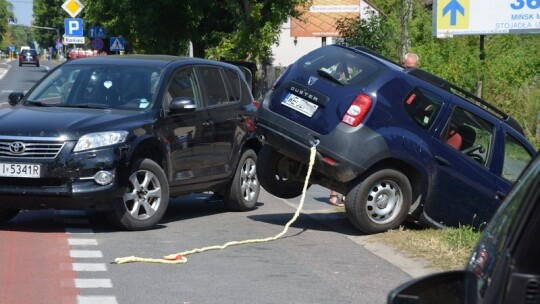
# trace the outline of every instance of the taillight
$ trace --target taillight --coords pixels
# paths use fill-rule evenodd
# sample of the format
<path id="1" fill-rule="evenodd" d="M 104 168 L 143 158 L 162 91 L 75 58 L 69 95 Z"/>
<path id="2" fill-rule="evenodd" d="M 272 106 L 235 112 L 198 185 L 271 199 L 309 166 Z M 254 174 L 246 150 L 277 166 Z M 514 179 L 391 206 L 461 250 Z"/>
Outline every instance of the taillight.
<path id="1" fill-rule="evenodd" d="M 360 94 L 356 96 L 356 97 L 342 119 L 342 122 L 354 127 L 358 126 L 363 120 L 369 111 L 372 104 L 372 100 L 371 97 L 365 94 Z"/>
<path id="2" fill-rule="evenodd" d="M 252 104 L 256 107 L 254 108 L 259 108 L 260 104 L 261 103 L 257 100 L 253 100 Z"/>

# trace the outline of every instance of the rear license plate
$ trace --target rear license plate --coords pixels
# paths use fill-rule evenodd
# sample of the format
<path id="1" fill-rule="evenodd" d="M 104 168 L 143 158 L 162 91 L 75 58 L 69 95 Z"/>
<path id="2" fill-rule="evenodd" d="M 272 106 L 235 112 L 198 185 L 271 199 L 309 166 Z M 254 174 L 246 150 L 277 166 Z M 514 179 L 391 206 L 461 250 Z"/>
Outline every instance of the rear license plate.
<path id="1" fill-rule="evenodd" d="M 0 177 L 11 177 L 34 178 L 39 178 L 40 176 L 41 166 L 38 164 L 12 164 L 0 163 Z"/>
<path id="2" fill-rule="evenodd" d="M 298 96 L 289 93 L 285 99 L 282 103 L 282 104 L 299 112 L 309 117 L 311 117 L 318 108 L 318 105 L 314 104 L 307 100 Z"/>

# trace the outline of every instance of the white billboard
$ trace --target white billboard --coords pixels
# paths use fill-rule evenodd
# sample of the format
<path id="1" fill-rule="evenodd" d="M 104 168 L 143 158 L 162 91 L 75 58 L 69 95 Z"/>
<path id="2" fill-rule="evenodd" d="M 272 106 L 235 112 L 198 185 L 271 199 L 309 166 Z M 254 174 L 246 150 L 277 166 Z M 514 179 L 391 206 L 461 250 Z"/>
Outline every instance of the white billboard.
<path id="1" fill-rule="evenodd" d="M 440 38 L 451 37 L 457 35 L 509 34 L 520 33 L 540 33 L 540 0 L 434 0 L 433 5 L 433 31 L 435 36 Z"/>

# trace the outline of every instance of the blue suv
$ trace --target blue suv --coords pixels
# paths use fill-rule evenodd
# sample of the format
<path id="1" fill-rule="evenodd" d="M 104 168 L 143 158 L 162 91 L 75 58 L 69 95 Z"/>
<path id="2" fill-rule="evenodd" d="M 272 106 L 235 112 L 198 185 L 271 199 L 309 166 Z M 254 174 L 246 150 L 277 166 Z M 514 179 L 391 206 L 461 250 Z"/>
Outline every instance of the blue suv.
<path id="1" fill-rule="evenodd" d="M 437 227 L 471 225 L 477 228 L 489 221 L 521 172 L 535 153 L 535 149 L 524 135 L 522 128 L 514 119 L 487 102 L 444 80 L 421 69 L 403 67 L 367 49 L 330 45 L 311 51 L 287 68 L 261 103 L 257 111 L 259 138 L 264 144 L 258 158 L 258 177 L 261 184 L 269 193 L 286 199 L 300 195 L 307 170 L 310 148 L 317 142 L 317 156 L 310 182 L 335 190 L 346 195 L 345 209 L 350 222 L 365 234 L 381 232 L 398 227 L 407 219 Z"/>

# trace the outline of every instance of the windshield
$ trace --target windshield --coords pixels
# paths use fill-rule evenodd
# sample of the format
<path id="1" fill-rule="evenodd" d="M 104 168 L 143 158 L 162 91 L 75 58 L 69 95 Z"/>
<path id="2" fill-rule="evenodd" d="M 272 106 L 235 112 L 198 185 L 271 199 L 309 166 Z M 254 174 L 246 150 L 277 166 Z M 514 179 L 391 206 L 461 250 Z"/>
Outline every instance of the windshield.
<path id="1" fill-rule="evenodd" d="M 108 65 L 64 65 L 52 71 L 28 96 L 25 105 L 32 106 L 52 106 L 102 108 L 133 109 L 145 109 L 151 106 L 161 74 L 161 70 L 149 67 Z"/>

